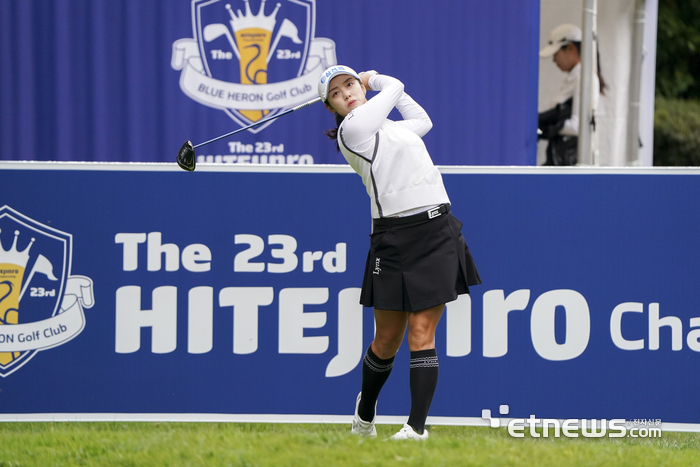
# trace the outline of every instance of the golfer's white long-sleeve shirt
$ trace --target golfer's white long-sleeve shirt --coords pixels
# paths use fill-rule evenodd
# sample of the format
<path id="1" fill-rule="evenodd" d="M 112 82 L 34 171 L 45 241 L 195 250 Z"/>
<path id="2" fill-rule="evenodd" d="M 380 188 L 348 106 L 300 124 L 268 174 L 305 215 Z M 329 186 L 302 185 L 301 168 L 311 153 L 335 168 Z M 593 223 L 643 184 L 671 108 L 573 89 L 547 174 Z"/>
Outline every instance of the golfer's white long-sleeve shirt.
<path id="1" fill-rule="evenodd" d="M 421 138 L 432 128 L 432 123 L 425 110 L 403 91 L 404 87 L 400 81 L 389 76 L 376 74 L 369 79 L 369 88 L 380 92 L 368 101 L 348 114 L 339 127 L 338 139 L 341 152 L 353 169 L 361 176 L 371 200 L 372 218 L 410 214 L 432 206 L 450 202 L 439 171 L 434 165 Z M 398 121 L 389 120 L 388 116 L 394 107 L 398 109 L 404 120 Z"/>

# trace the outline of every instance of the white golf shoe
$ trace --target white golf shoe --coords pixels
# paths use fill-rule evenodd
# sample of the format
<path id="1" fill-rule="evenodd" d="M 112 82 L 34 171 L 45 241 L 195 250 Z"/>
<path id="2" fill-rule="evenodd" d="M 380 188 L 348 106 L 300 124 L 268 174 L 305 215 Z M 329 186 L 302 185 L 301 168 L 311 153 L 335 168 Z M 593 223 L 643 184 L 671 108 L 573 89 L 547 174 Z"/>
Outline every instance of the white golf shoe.
<path id="1" fill-rule="evenodd" d="M 359 405 L 361 398 L 361 391 L 357 397 L 355 410 L 354 417 L 352 423 L 351 434 L 359 436 L 366 437 L 374 438 L 377 436 L 375 427 L 376 411 L 376 403 L 375 406 L 375 414 L 371 422 L 364 421 L 359 417 L 358 413 Z"/>
<path id="2" fill-rule="evenodd" d="M 428 431 L 425 428 L 422 435 L 417 434 L 412 427 L 407 424 L 405 424 L 402 429 L 391 437 L 388 439 L 397 440 L 408 440 L 423 441 L 428 439 L 429 437 Z"/>

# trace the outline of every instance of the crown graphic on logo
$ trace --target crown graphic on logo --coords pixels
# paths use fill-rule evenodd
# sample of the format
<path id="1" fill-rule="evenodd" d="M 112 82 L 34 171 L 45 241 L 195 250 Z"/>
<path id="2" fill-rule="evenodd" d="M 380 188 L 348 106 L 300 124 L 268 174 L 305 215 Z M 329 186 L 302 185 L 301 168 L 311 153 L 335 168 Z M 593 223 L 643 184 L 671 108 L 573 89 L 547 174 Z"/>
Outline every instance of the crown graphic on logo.
<path id="1" fill-rule="evenodd" d="M 250 8 L 249 0 L 244 0 L 246 12 L 243 14 L 239 8 L 238 12 L 238 16 L 234 13 L 230 4 L 226 4 L 226 8 L 229 12 L 232 18 L 230 22 L 234 32 L 249 28 L 257 28 L 264 29 L 269 31 L 273 31 L 276 21 L 276 16 L 277 12 L 281 6 L 281 4 L 277 3 L 276 7 L 270 16 L 265 16 L 264 11 L 266 0 L 262 0 L 260 9 L 257 15 L 253 15 Z"/>
<path id="2" fill-rule="evenodd" d="M 29 251 L 32 245 L 35 241 L 35 238 L 32 238 L 27 248 L 22 251 L 18 251 L 17 246 L 17 242 L 19 234 L 19 231 L 14 231 L 15 237 L 12 246 L 9 251 L 5 251 L 0 241 L 0 264 L 12 264 L 25 268 L 29 258 Z"/>

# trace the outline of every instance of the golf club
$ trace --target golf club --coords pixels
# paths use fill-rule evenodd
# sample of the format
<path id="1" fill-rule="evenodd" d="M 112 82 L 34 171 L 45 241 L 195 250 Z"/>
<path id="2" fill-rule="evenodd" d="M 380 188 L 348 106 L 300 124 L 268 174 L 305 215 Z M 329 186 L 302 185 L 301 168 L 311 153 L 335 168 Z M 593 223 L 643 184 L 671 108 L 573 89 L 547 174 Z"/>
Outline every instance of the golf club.
<path id="1" fill-rule="evenodd" d="M 186 141 L 181 148 L 178 153 L 176 161 L 181 169 L 192 172 L 196 167 L 196 158 L 195 149 L 257 126 L 285 115 L 320 101 L 320 96 L 310 101 L 284 111 L 278 114 L 225 134 L 207 141 L 193 146 L 190 141 Z"/>

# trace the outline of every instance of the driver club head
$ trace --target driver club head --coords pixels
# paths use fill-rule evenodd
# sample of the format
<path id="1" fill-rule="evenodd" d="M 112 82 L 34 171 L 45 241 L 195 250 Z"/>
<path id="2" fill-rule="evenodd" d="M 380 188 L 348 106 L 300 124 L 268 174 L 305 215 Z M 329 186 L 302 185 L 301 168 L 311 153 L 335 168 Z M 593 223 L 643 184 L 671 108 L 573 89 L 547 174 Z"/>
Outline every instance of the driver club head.
<path id="1" fill-rule="evenodd" d="M 196 162 L 196 156 L 194 148 L 190 141 L 186 141 L 183 145 L 178 153 L 177 158 L 177 165 L 184 170 L 191 172 L 195 170 Z"/>

